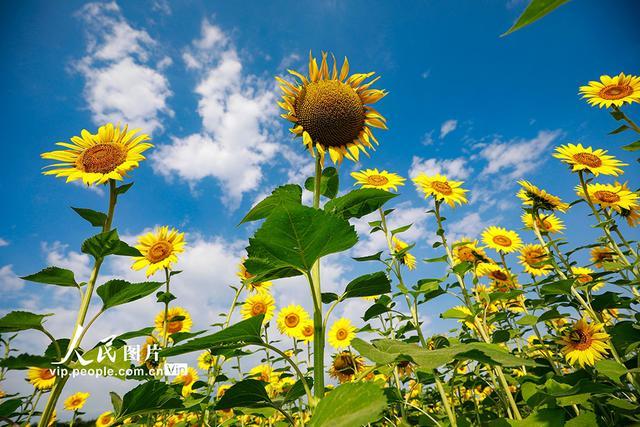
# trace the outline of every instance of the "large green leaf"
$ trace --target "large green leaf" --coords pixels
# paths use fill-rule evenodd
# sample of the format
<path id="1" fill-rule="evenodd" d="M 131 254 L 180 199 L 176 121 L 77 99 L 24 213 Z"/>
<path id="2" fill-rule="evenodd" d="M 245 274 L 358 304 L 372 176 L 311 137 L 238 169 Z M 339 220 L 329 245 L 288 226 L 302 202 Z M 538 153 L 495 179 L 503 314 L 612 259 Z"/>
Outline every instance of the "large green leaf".
<path id="1" fill-rule="evenodd" d="M 252 344 L 259 344 L 263 342 L 260 335 L 262 323 L 264 315 L 258 315 L 237 323 L 216 333 L 202 337 L 196 338 L 183 344 L 174 346 L 160 351 L 159 355 L 163 357 L 173 356 L 207 349 L 225 349 L 238 348 Z"/>
<path id="2" fill-rule="evenodd" d="M 126 418 L 150 412 L 172 409 L 180 409 L 182 406 L 180 397 L 175 390 L 168 385 L 160 381 L 152 380 L 136 387 L 125 394 L 122 399 L 122 404 L 117 417 L 120 422 Z"/>
<path id="3" fill-rule="evenodd" d="M 52 266 L 44 269 L 37 273 L 20 278 L 32 282 L 64 286 L 78 287 L 79 286 L 75 280 L 74 273 L 70 270 Z"/>
<path id="4" fill-rule="evenodd" d="M 382 390 L 376 385 L 370 382 L 345 383 L 334 389 L 319 402 L 309 423 L 309 427 L 349 427 L 362 426 L 377 421 L 381 416 L 387 404 L 387 400 Z"/>
<path id="5" fill-rule="evenodd" d="M 267 197 L 254 206 L 245 216 L 240 223 L 243 223 L 263 219 L 270 215 L 273 210 L 286 204 L 293 204 L 300 205 L 302 197 L 302 189 L 299 185 L 289 184 L 277 188 Z"/>
<path id="6" fill-rule="evenodd" d="M 17 370 L 22 370 L 27 369 L 30 367 L 53 367 L 52 362 L 54 361 L 48 357 L 23 353 L 17 356 L 11 356 L 4 358 L 0 360 L 0 366 L 8 369 Z"/>
<path id="7" fill-rule="evenodd" d="M 531 0 L 527 7 L 510 29 L 501 36 L 505 36 L 526 26 L 534 22 L 543 17 L 568 1 L 569 0 Z"/>
<path id="8" fill-rule="evenodd" d="M 226 391 L 215 407 L 216 410 L 230 409 L 240 407 L 257 407 L 274 406 L 265 389 L 265 383 L 261 381 L 253 379 L 246 379 L 235 384 Z"/>
<path id="9" fill-rule="evenodd" d="M 615 382 L 621 384 L 620 377 L 628 372 L 626 367 L 618 362 L 614 360 L 603 359 L 596 362 L 595 367 L 598 372 L 606 376 Z"/>
<path id="10" fill-rule="evenodd" d="M 343 297 L 345 300 L 346 298 L 376 296 L 387 293 L 391 291 L 389 277 L 383 272 L 377 272 L 375 273 L 367 274 L 359 277 L 351 281 L 346 287 Z"/>
<path id="11" fill-rule="evenodd" d="M 81 252 L 91 255 L 96 259 L 102 259 L 109 255 L 134 256 L 141 256 L 139 250 L 120 240 L 116 229 L 112 230 L 97 234 L 84 241 L 81 247 Z"/>
<path id="12" fill-rule="evenodd" d="M 43 319 L 53 314 L 42 314 L 42 315 L 24 311 L 12 311 L 0 319 L 0 333 L 16 332 L 26 330 L 33 329 L 42 331 L 44 328 L 42 324 Z"/>
<path id="13" fill-rule="evenodd" d="M 366 188 L 354 190 L 343 196 L 334 199 L 326 203 L 324 207 L 325 211 L 346 219 L 353 218 L 360 218 L 370 213 L 375 211 L 381 207 L 388 201 L 398 195 L 383 190 Z"/>
<path id="14" fill-rule="evenodd" d="M 337 195 L 339 187 L 339 176 L 336 168 L 332 167 L 327 167 L 322 171 L 320 187 L 320 194 L 330 199 L 332 199 Z M 315 181 L 314 177 L 308 177 L 305 182 L 305 188 L 309 191 L 313 192 L 314 190 Z"/>
<path id="15" fill-rule="evenodd" d="M 508 420 L 509 425 L 516 427 L 560 427 L 564 426 L 565 413 L 564 410 L 555 408 L 548 408 L 542 409 L 533 412 L 523 420 Z"/>
<path id="16" fill-rule="evenodd" d="M 310 271 L 312 266 L 320 257 L 349 249 L 357 242 L 357 235 L 354 228 L 345 220 L 317 209 L 299 205 L 288 204 L 280 207 L 272 212 L 250 240 L 247 248 L 248 258 L 245 262 L 247 270 L 256 276 L 256 280 L 264 280 L 295 275 L 297 271 L 301 273 Z"/>
<path id="17" fill-rule="evenodd" d="M 116 279 L 109 281 L 98 287 L 96 291 L 102 300 L 103 304 L 103 309 L 106 309 L 127 303 L 135 301 L 151 294 L 156 291 L 159 287 L 163 285 L 163 282 L 152 282 L 132 283 L 122 280 Z"/>
<path id="18" fill-rule="evenodd" d="M 0 419 L 4 419 L 6 421 L 11 418 L 15 411 L 21 406 L 22 402 L 22 398 L 16 398 L 14 399 L 5 400 L 0 403 Z M 11 423 L 7 424 L 11 426 Z"/>
<path id="19" fill-rule="evenodd" d="M 91 209 L 84 208 L 80 208 L 72 207 L 73 210 L 81 217 L 89 222 L 92 226 L 99 227 L 103 227 L 107 219 L 107 215 L 105 213 L 96 211 Z"/>

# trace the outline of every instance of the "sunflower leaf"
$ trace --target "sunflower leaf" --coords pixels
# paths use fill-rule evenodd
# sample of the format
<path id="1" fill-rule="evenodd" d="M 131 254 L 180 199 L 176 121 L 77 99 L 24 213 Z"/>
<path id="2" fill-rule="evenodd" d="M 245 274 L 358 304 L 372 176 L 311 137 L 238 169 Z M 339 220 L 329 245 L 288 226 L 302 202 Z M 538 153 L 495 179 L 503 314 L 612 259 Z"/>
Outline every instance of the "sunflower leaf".
<path id="1" fill-rule="evenodd" d="M 78 283 L 75 280 L 74 273 L 70 270 L 52 266 L 44 269 L 37 273 L 22 277 L 21 279 L 32 282 L 56 285 L 61 286 L 79 287 Z"/>
<path id="2" fill-rule="evenodd" d="M 278 187 L 267 197 L 261 201 L 250 210 L 241 221 L 240 224 L 247 222 L 254 221 L 266 218 L 275 209 L 283 205 L 288 204 L 300 205 L 302 198 L 302 189 L 300 186 L 292 184 L 282 186 Z"/>
<path id="3" fill-rule="evenodd" d="M 128 392 L 123 396 L 120 410 L 117 416 L 118 422 L 127 418 L 149 412 L 171 409 L 178 409 L 182 407 L 181 398 L 173 388 L 163 382 L 156 380 L 152 380 L 136 387 Z"/>
<path id="4" fill-rule="evenodd" d="M 372 382 L 358 382 L 356 383 L 347 383 L 339 386 L 333 390 L 320 401 L 309 424 L 310 427 L 343 427 L 360 426 L 374 422 L 380 418 L 387 404 L 387 400 L 382 390 Z"/>
<path id="5" fill-rule="evenodd" d="M 390 282 L 388 276 L 383 272 L 377 272 L 375 273 L 367 274 L 359 277 L 353 280 L 347 285 L 342 298 L 344 299 L 358 297 L 363 297 L 376 296 L 387 293 L 391 291 Z"/>
<path id="6" fill-rule="evenodd" d="M 42 324 L 43 319 L 53 314 L 43 314 L 41 315 L 24 311 L 12 311 L 0 319 L 0 333 L 16 332 L 26 330 L 33 329 L 42 331 L 44 328 Z"/>
<path id="7" fill-rule="evenodd" d="M 81 217 L 89 222 L 92 226 L 97 227 L 103 227 L 107 219 L 107 215 L 102 212 L 97 211 L 90 209 L 84 208 L 80 208 L 72 207 L 73 210 Z"/>
<path id="8" fill-rule="evenodd" d="M 339 187 L 339 176 L 335 167 L 328 167 L 323 170 L 321 178 L 320 189 L 320 194 L 330 199 L 333 199 L 337 195 Z M 305 180 L 305 188 L 309 191 L 313 192 L 315 183 L 314 177 L 310 177 Z"/>
<path id="9" fill-rule="evenodd" d="M 103 303 L 103 310 L 138 300 L 151 294 L 164 284 L 163 282 L 152 282 L 132 283 L 122 280 L 115 279 L 109 281 L 98 287 L 96 291 Z"/>
<path id="10" fill-rule="evenodd" d="M 533 23 L 543 17 L 568 1 L 569 0 L 532 0 L 510 29 L 500 36 L 505 36 L 522 28 Z"/>
<path id="11" fill-rule="evenodd" d="M 102 259 L 109 255 L 132 256 L 141 256 L 139 250 L 120 240 L 116 229 L 97 234 L 85 240 L 81 247 L 81 251 L 92 256 L 96 259 Z"/>
<path id="12" fill-rule="evenodd" d="M 398 195 L 379 189 L 366 188 L 354 190 L 340 197 L 331 200 L 325 204 L 324 209 L 327 212 L 341 217 L 345 219 L 354 218 L 360 218 L 379 209 L 388 201 Z"/>
<path id="13" fill-rule="evenodd" d="M 264 382 L 254 379 L 247 379 L 234 384 L 231 388 L 227 389 L 214 408 L 218 410 L 230 409 L 240 407 L 267 407 L 274 406 L 266 391 Z"/>

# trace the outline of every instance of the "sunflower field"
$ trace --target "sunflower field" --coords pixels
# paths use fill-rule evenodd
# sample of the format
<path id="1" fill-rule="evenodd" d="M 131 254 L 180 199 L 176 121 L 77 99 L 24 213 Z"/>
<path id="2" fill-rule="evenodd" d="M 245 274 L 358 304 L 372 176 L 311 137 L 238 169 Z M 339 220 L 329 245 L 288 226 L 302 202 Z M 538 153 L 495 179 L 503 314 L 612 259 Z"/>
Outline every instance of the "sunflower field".
<path id="1" fill-rule="evenodd" d="M 573 189 L 573 200 L 563 200 L 524 178 L 511 198 L 521 206 L 521 229 L 506 229 L 498 223 L 484 228 L 479 239 L 455 237 L 446 217 L 474 196 L 464 183 L 440 174 L 420 174 L 408 180 L 392 170 L 366 169 L 353 171 L 349 182 L 340 179 L 339 168 L 364 156 L 374 157 L 388 125 L 382 101 L 387 94 L 373 72 L 353 72 L 348 61 L 323 52 L 319 58 L 309 54 L 306 73 L 292 70 L 276 79 L 282 94 L 278 104 L 295 142 L 313 159 L 314 172 L 303 184 L 280 185 L 243 215 L 240 225 L 252 231 L 237 276 L 227 310 L 203 328 L 175 295 L 172 280 L 181 273 L 180 258 L 190 244 L 183 231 L 172 224 L 155 228 L 130 245 L 118 235 L 117 207 L 134 183 L 130 179 L 154 148 L 149 134 L 120 123 L 106 123 L 95 131 L 85 130 L 40 156 L 48 162 L 42 174 L 105 189 L 108 203 L 103 210 L 72 208 L 93 229 L 80 248 L 92 260 L 89 280 L 83 283 L 72 270 L 52 265 L 21 278 L 36 284 L 76 289 L 79 302 L 66 336 L 55 337 L 46 327 L 47 314 L 11 310 L 0 319 L 0 425 L 49 427 L 63 419 L 71 425 L 208 426 L 498 426 L 617 426 L 640 424 L 640 263 L 637 227 L 640 222 L 640 195 L 636 183 L 624 180 L 625 172 L 636 167 L 618 160 L 616 153 L 575 142 L 555 146 L 552 160 L 565 177 L 562 184 Z M 640 76 L 622 74 L 602 76 L 577 89 L 584 100 L 619 124 L 612 133 L 639 136 L 640 128 L 631 118 L 627 106 L 640 103 Z M 126 393 L 110 392 L 111 405 L 95 421 L 83 421 L 83 408 L 91 392 L 67 392 L 76 371 L 98 371 L 133 385 Z M 416 243 L 404 236 L 413 224 L 390 225 L 401 213 L 402 191 L 413 185 L 422 197 L 435 258 L 419 259 L 412 252 Z M 141 330 L 127 330 L 98 342 L 86 337 L 102 314 L 124 304 L 155 304 L 157 313 Z M 328 292 L 323 285 L 323 258 L 337 254 L 369 271 L 352 279 L 338 292 Z M 351 259 L 349 251 L 360 239 L 353 222 L 366 216 L 375 218 L 364 232 L 385 240 L 386 250 Z M 145 271 L 148 280 L 137 284 L 105 275 L 100 268 L 111 257 L 128 258 L 131 269 Z M 426 334 L 422 309 L 445 295 L 456 300 L 456 305 L 437 304 L 438 312 L 428 313 L 458 325 L 446 333 Z M 299 290 L 300 304 L 279 304 L 272 292 L 283 278 L 300 277 L 308 284 Z M 567 241 L 563 216 L 569 211 L 584 218 L 584 226 L 598 233 L 594 241 Z M 50 342 L 39 354 L 24 353 L 13 340 L 26 331 L 42 332 Z M 2 386 L 8 372 L 18 371 L 32 386 L 32 394 L 22 395 Z M 367 309 L 355 318 L 331 318 L 335 309 L 353 299 L 367 302 Z M 639 140 L 620 148 L 629 151 L 640 150 Z M 197 365 L 182 364 L 186 356 L 197 359 Z M 312 311 L 302 307 L 310 300 Z"/>

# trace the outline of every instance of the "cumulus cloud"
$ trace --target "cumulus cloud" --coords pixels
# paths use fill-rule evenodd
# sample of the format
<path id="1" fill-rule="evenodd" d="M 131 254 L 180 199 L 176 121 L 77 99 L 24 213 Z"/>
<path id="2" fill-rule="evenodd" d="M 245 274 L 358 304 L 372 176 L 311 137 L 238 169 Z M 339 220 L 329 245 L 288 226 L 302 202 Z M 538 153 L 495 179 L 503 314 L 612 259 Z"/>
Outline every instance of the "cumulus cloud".
<path id="1" fill-rule="evenodd" d="M 165 177 L 177 176 L 193 186 L 200 180 L 210 177 L 217 179 L 223 190 L 223 202 L 231 209 L 237 208 L 245 193 L 257 189 L 263 179 L 263 165 L 274 157 L 278 147 L 271 133 L 277 116 L 272 86 L 245 72 L 237 51 L 234 45 L 219 27 L 205 20 L 202 25 L 201 34 L 182 55 L 187 67 L 196 71 L 200 79 L 194 91 L 199 97 L 198 112 L 202 119 L 202 131 L 183 137 L 174 137 L 170 144 L 159 146 L 152 157 L 154 170 Z"/>
<path id="2" fill-rule="evenodd" d="M 162 129 L 161 116 L 174 114 L 165 101 L 171 94 L 168 81 L 160 71 L 167 63 L 166 57 L 159 59 L 159 64 L 153 65 L 157 43 L 146 31 L 133 28 L 124 17 L 118 5 L 114 2 L 107 3 L 89 3 L 82 7 L 77 15 L 83 20 L 86 26 L 87 44 L 86 55 L 73 66 L 85 79 L 84 95 L 96 124 L 102 124 L 109 121 L 116 122 L 121 121 L 127 122 L 132 127 L 139 127 L 149 134 Z"/>
<path id="3" fill-rule="evenodd" d="M 0 238 L 0 247 L 4 247 L 9 245 L 9 241 L 6 240 L 2 238 Z"/>
<path id="4" fill-rule="evenodd" d="M 440 130 L 440 137 L 441 139 L 445 137 L 456 129 L 458 124 L 458 121 L 454 119 L 450 119 L 442 123 Z"/>
<path id="5" fill-rule="evenodd" d="M 24 286 L 24 281 L 19 278 L 14 272 L 11 263 L 0 268 L 0 289 L 4 294 L 4 292 L 15 291 L 20 289 Z"/>
<path id="6" fill-rule="evenodd" d="M 439 160 L 431 158 L 432 159 L 424 159 L 417 156 L 413 156 L 411 166 L 409 172 L 409 177 L 414 178 L 421 173 L 428 175 L 442 174 L 446 176 L 450 179 L 466 179 L 472 171 L 472 168 L 468 166 L 467 159 L 460 157 L 453 159 L 447 159 Z"/>

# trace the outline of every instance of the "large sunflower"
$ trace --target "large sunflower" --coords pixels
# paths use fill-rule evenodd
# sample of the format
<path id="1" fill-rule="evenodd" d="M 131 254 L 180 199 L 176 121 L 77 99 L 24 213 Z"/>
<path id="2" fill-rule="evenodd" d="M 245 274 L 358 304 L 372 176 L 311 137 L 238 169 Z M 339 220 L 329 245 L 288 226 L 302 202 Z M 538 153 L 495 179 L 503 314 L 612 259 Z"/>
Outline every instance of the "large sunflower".
<path id="1" fill-rule="evenodd" d="M 129 131 L 127 125 L 122 130 L 119 125 L 108 123 L 98 129 L 97 135 L 82 129 L 81 136 L 71 137 L 71 143 L 59 142 L 55 144 L 68 149 L 48 152 L 41 154 L 42 158 L 61 162 L 47 166 L 48 170 L 43 174 L 66 178 L 67 183 L 80 179 L 87 185 L 100 184 L 106 183 L 109 179 L 122 180 L 130 170 L 138 167 L 140 161 L 146 158 L 141 153 L 154 145 L 146 142 L 151 138 L 145 134 L 135 135 L 139 130 L 133 130 Z"/>
<path id="2" fill-rule="evenodd" d="M 351 381 L 354 377 L 364 369 L 364 362 L 362 358 L 348 351 L 343 351 L 334 357 L 334 358 L 329 371 L 330 376 L 337 379 L 340 384 Z"/>
<path id="3" fill-rule="evenodd" d="M 526 272 L 535 276 L 543 276 L 549 274 L 553 268 L 548 262 L 549 258 L 543 246 L 536 244 L 528 244 L 523 247 L 519 256 L 520 262 L 523 266 L 525 271 Z"/>
<path id="4" fill-rule="evenodd" d="M 141 253 L 142 257 L 136 257 L 132 267 L 135 270 L 140 270 L 148 266 L 146 273 L 147 277 L 153 275 L 157 270 L 166 268 L 170 270 L 171 264 L 178 261 L 177 254 L 183 252 L 185 243 L 184 238 L 184 233 L 180 233 L 175 229 L 164 226 L 157 229 L 155 233 L 151 232 L 145 234 L 139 237 L 139 244 L 135 246 Z"/>
<path id="5" fill-rule="evenodd" d="M 190 314 L 184 308 L 178 307 L 171 307 L 167 312 L 166 330 L 168 335 L 180 332 L 190 332 L 192 325 L 192 320 Z M 160 335 L 164 334 L 165 322 L 165 311 L 161 310 L 157 315 L 154 322 L 156 330 Z"/>
<path id="6" fill-rule="evenodd" d="M 27 376 L 29 381 L 36 389 L 41 390 L 46 390 L 51 388 L 54 384 L 56 380 L 56 376 L 53 370 L 47 368 L 33 367 L 28 368 Z"/>
<path id="7" fill-rule="evenodd" d="M 333 324 L 328 333 L 328 341 L 334 348 L 338 349 L 348 347 L 353 339 L 356 335 L 355 332 L 356 328 L 352 324 L 350 320 L 346 318 L 340 318 Z"/>
<path id="8" fill-rule="evenodd" d="M 563 221 L 553 213 L 548 214 L 540 214 L 537 222 L 538 228 L 541 232 L 553 234 L 557 233 L 561 233 L 565 227 Z M 521 219 L 524 225 L 527 229 L 534 230 L 534 221 L 533 214 L 526 212 L 522 214 Z"/>
<path id="9" fill-rule="evenodd" d="M 586 365 L 593 366 L 595 362 L 603 358 L 609 348 L 607 341 L 609 337 L 604 330 L 604 325 L 600 323 L 590 324 L 584 319 L 580 319 L 576 323 L 566 330 L 559 343 L 563 345 L 562 352 L 565 356 L 566 360 L 571 364 L 578 363 L 582 368 Z"/>
<path id="10" fill-rule="evenodd" d="M 640 77 L 631 75 L 620 74 L 616 76 L 601 75 L 600 81 L 591 81 L 585 86 L 579 87 L 579 92 L 582 96 L 590 105 L 608 108 L 612 106 L 619 107 L 627 103 L 640 102 Z"/>
<path id="11" fill-rule="evenodd" d="M 500 252 L 507 253 L 518 251 L 522 246 L 522 241 L 516 232 L 501 227 L 489 226 L 482 234 L 483 241 L 486 246 Z"/>
<path id="12" fill-rule="evenodd" d="M 376 169 L 368 169 L 355 172 L 351 172 L 351 176 L 357 181 L 354 185 L 360 184 L 361 188 L 375 188 L 388 191 L 392 189 L 398 192 L 398 186 L 404 185 L 405 178 L 402 177 L 395 173 L 391 173 L 384 170 L 380 172 Z"/>
<path id="13" fill-rule="evenodd" d="M 238 270 L 237 275 L 249 290 L 251 292 L 268 292 L 272 285 L 272 282 L 268 281 L 261 282 L 253 281 L 251 280 L 256 276 L 248 272 L 244 264 L 244 262 L 247 260 L 243 258 L 238 266 Z"/>
<path id="14" fill-rule="evenodd" d="M 280 332 L 290 337 L 296 338 L 300 337 L 302 328 L 307 320 L 309 320 L 309 314 L 299 305 L 290 305 L 280 310 L 277 319 L 277 324 Z"/>
<path id="15" fill-rule="evenodd" d="M 243 319 L 247 319 L 264 313 L 265 316 L 263 321 L 269 321 L 273 316 L 275 308 L 275 300 L 268 292 L 259 292 L 252 295 L 247 298 L 242 307 L 241 312 Z"/>
<path id="16" fill-rule="evenodd" d="M 371 127 L 387 129 L 386 120 L 381 114 L 367 104 L 374 104 L 388 94 L 384 90 L 372 89 L 371 86 L 379 77 L 364 83 L 375 73 L 354 74 L 349 77 L 349 64 L 346 58 L 338 74 L 337 64 L 334 57 L 332 72 L 328 69 L 327 54 L 323 52 L 320 67 L 310 52 L 309 61 L 309 75 L 305 76 L 293 70 L 287 70 L 300 81 L 292 83 L 276 76 L 283 92 L 282 101 L 277 104 L 286 111 L 281 116 L 293 123 L 292 133 L 301 137 L 304 145 L 314 156 L 314 146 L 323 160 L 327 151 L 334 163 L 340 163 L 346 157 L 351 160 L 358 161 L 360 151 L 367 154 L 366 148 L 374 148 L 372 143 L 378 143 L 372 132 Z"/>
<path id="17" fill-rule="evenodd" d="M 409 245 L 402 240 L 394 236 L 392 239 L 393 246 L 396 253 L 400 253 L 403 252 L 400 259 L 400 263 L 406 265 L 409 270 L 412 270 L 416 268 L 416 260 L 415 256 L 410 253 L 406 249 Z"/>
<path id="18" fill-rule="evenodd" d="M 413 180 L 417 187 L 425 196 L 425 198 L 432 196 L 437 200 L 442 200 L 452 207 L 457 203 L 461 205 L 467 203 L 467 200 L 465 194 L 468 190 L 461 188 L 463 181 L 456 181 L 448 180 L 446 176 L 436 174 L 431 176 L 421 173 L 413 179 Z"/>
<path id="19" fill-rule="evenodd" d="M 522 188 L 516 195 L 522 200 L 524 205 L 531 206 L 540 209 L 552 211 L 556 210 L 564 212 L 569 208 L 568 204 L 563 202 L 560 198 L 545 191 L 525 180 L 518 181 Z"/>
<path id="20" fill-rule="evenodd" d="M 64 409 L 71 411 L 77 411 L 81 409 L 90 395 L 89 393 L 82 392 L 78 392 L 65 399 L 64 404 Z"/>
<path id="21" fill-rule="evenodd" d="M 584 147 L 580 144 L 575 145 L 570 143 L 556 148 L 553 156 L 559 159 L 563 162 L 571 166 L 573 172 L 582 171 L 592 172 L 596 177 L 600 174 L 617 176 L 623 173 L 622 167 L 628 165 L 617 160 L 614 156 L 608 155 L 606 150 L 600 149 L 594 149 L 591 147 Z"/>
<path id="22" fill-rule="evenodd" d="M 589 198 L 592 202 L 604 208 L 610 207 L 619 212 L 624 209 L 630 210 L 640 202 L 638 194 L 619 184 L 604 184 L 596 183 L 594 184 L 587 184 L 587 190 Z M 582 198 L 586 199 L 582 186 L 576 186 L 576 193 Z"/>

